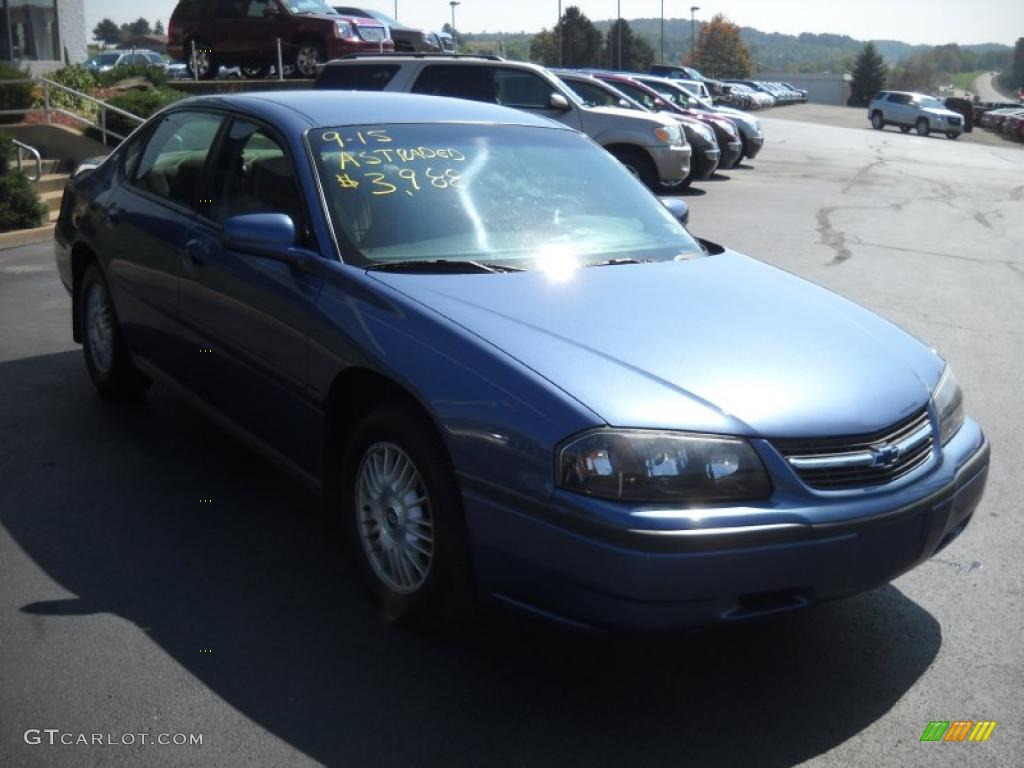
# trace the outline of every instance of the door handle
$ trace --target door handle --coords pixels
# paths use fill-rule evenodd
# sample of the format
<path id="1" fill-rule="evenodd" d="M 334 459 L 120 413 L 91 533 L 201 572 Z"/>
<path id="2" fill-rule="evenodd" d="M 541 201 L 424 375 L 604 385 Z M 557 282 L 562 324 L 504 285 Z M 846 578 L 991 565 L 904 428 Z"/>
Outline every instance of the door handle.
<path id="1" fill-rule="evenodd" d="M 185 248 L 185 261 L 187 265 L 195 267 L 201 267 L 207 262 L 209 255 L 209 246 L 196 238 L 187 242 Z"/>

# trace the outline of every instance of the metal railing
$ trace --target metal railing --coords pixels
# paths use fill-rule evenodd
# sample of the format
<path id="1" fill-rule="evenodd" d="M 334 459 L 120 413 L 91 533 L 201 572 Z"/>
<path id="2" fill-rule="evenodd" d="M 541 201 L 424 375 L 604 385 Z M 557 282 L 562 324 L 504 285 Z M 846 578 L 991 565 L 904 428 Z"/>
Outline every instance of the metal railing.
<path id="1" fill-rule="evenodd" d="M 113 113 L 141 125 L 145 119 L 131 113 L 108 104 L 101 100 L 44 77 L 13 80 L 0 80 L 0 88 L 7 85 L 30 84 L 43 87 L 43 106 L 25 109 L 9 110 L 0 110 L 0 115 L 25 115 L 42 110 L 46 116 L 47 124 L 52 124 L 54 114 L 63 115 L 100 131 L 103 143 L 108 144 L 108 135 L 122 142 L 127 137 L 107 127 L 107 114 Z M 51 94 L 55 91 L 69 94 L 74 98 L 99 106 L 99 124 L 90 119 L 73 111 L 52 105 Z"/>
<path id="2" fill-rule="evenodd" d="M 13 139 L 13 143 L 17 150 L 17 168 L 19 172 L 23 172 L 23 154 L 28 153 L 34 158 L 36 167 L 36 174 L 34 178 L 29 178 L 29 181 L 33 183 L 37 182 L 41 179 L 43 174 L 41 154 L 36 148 Z"/>

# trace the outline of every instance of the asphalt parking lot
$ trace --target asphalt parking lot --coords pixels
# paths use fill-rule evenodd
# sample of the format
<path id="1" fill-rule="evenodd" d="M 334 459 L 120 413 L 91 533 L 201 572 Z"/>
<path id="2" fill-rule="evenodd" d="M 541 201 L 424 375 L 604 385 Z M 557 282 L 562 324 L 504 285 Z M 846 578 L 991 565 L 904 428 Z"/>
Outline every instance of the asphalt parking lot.
<path id="1" fill-rule="evenodd" d="M 762 116 L 768 139 L 763 155 L 687 192 L 691 231 L 794 272 L 872 308 L 944 352 L 966 391 L 968 412 L 983 424 L 995 448 L 987 495 L 968 530 L 939 556 L 880 590 L 775 619 L 690 633 L 652 636 L 584 636 L 498 613 L 461 638 L 436 636 L 381 624 L 317 519 L 315 502 L 292 482 L 157 387 L 137 405 L 111 405 L 95 396 L 69 331 L 69 306 L 46 244 L 0 252 L 0 735 L 0 765 L 305 765 L 376 766 L 959 765 L 1018 766 L 1024 763 L 1024 624 L 1021 509 L 1015 460 L 1024 454 L 1020 384 L 1024 370 L 1024 154 L 1018 145 L 957 141 L 805 122 L 793 108 Z M 202 734 L 202 746 L 26 744 L 28 729 L 55 729 L 68 734 Z M 997 720 L 988 743 L 920 743 L 930 720 Z"/>

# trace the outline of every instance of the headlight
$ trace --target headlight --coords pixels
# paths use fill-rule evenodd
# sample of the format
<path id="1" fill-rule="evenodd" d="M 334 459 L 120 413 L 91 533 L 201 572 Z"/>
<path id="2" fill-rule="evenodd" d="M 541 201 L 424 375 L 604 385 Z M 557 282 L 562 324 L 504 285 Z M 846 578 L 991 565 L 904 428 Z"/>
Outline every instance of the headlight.
<path id="1" fill-rule="evenodd" d="M 933 393 L 932 398 L 938 415 L 940 440 L 943 445 L 948 442 L 963 424 L 964 418 L 962 392 L 948 364 Z"/>
<path id="2" fill-rule="evenodd" d="M 771 491 L 771 484 L 758 456 L 750 445 L 742 439 L 657 431 L 600 429 L 587 433 L 572 440 L 560 450 L 557 469 L 559 486 L 576 492 L 608 499 L 638 502 L 664 502 L 688 503 L 765 498 Z"/>
<path id="3" fill-rule="evenodd" d="M 655 126 L 652 130 L 654 136 L 663 143 L 671 145 L 677 145 L 683 143 L 683 136 L 682 131 L 678 124 L 671 124 L 673 125 Z"/>
<path id="4" fill-rule="evenodd" d="M 340 21 L 336 23 L 336 32 L 338 37 L 342 39 L 353 37 L 353 31 L 351 25 L 346 22 Z"/>

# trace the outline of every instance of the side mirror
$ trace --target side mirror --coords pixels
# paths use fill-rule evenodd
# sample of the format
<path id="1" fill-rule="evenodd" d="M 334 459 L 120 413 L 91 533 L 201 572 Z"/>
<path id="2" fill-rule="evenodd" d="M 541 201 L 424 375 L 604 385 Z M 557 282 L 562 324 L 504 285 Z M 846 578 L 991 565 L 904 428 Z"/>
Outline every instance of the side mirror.
<path id="1" fill-rule="evenodd" d="M 565 96 L 554 91 L 549 98 L 549 108 L 560 111 L 569 111 L 571 108 L 569 101 Z"/>
<path id="2" fill-rule="evenodd" d="M 295 225 L 290 216 L 282 213 L 260 213 L 234 216 L 225 221 L 223 230 L 222 243 L 225 248 L 231 250 L 295 264 L 303 260 L 302 252 L 295 248 L 297 239 Z"/>
<path id="3" fill-rule="evenodd" d="M 628 109 L 632 109 L 633 105 L 629 101 L 624 98 L 618 99 L 618 106 L 622 108 Z"/>
<path id="4" fill-rule="evenodd" d="M 264 8 L 263 13 L 263 18 L 276 18 L 280 16 L 281 12 L 277 5 L 272 2 L 267 4 Z"/>
<path id="5" fill-rule="evenodd" d="M 667 197 L 660 199 L 665 208 L 684 226 L 688 224 L 689 216 L 689 211 L 688 204 L 684 201 L 678 198 Z"/>

